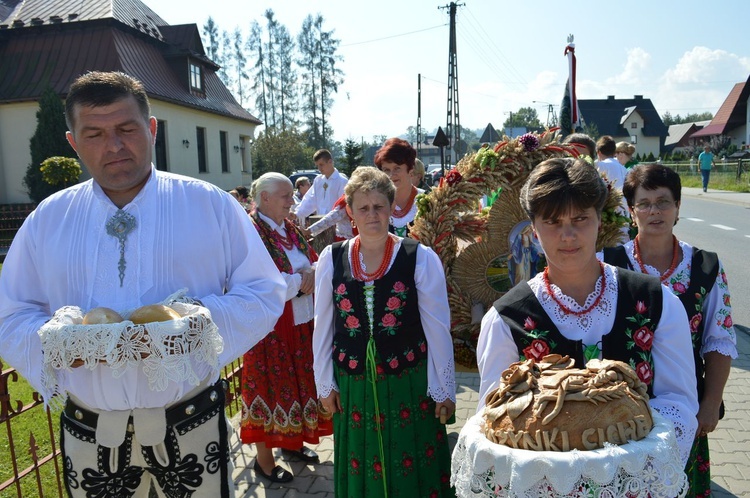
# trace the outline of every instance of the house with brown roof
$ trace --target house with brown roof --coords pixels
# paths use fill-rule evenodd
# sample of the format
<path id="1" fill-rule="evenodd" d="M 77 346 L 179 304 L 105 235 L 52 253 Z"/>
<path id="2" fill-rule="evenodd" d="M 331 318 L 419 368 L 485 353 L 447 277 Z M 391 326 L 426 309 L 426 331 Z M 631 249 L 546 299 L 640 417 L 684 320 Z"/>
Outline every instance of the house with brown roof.
<path id="1" fill-rule="evenodd" d="M 681 153 L 693 151 L 696 146 L 695 139 L 691 138 L 693 134 L 707 126 L 711 120 L 693 122 L 687 123 L 675 124 L 668 126 L 668 135 L 665 141 L 665 151 L 671 153 Z"/>
<path id="2" fill-rule="evenodd" d="M 595 125 L 600 136 L 609 135 L 617 142 L 623 141 L 635 144 L 637 153 L 644 157 L 651 153 L 656 157 L 660 156 L 668 131 L 650 99 L 645 98 L 641 95 L 636 95 L 631 99 L 617 99 L 613 96 L 609 96 L 605 99 L 579 100 L 579 109 L 586 123 Z"/>
<path id="3" fill-rule="evenodd" d="M 750 76 L 747 81 L 735 84 L 729 94 L 708 126 L 692 134 L 690 138 L 695 142 L 702 142 L 709 143 L 712 137 L 724 135 L 730 139 L 730 144 L 734 144 L 740 149 L 750 148 L 750 104 Z"/>
<path id="4" fill-rule="evenodd" d="M 169 25 L 140 0 L 0 0 L 0 203 L 29 202 L 22 181 L 30 160 L 29 141 L 36 128 L 37 101 L 46 88 L 51 87 L 63 100 L 73 79 L 90 70 L 121 71 L 131 75 L 143 82 L 152 104 L 152 114 L 158 119 L 158 133 L 153 155 L 156 168 L 206 180 L 226 190 L 239 185 L 248 185 L 252 179 L 250 149 L 256 126 L 262 122 L 241 107 L 217 75 L 218 66 L 205 55 L 197 24 Z"/>

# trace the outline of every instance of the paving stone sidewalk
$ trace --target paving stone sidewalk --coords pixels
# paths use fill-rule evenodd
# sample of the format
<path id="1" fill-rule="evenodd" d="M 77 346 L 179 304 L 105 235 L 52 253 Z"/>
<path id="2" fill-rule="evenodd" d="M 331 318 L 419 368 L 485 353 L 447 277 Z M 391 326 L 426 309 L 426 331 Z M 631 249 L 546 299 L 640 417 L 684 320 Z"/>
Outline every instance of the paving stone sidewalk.
<path id="1" fill-rule="evenodd" d="M 712 477 L 712 496 L 720 498 L 750 495 L 750 419 L 747 415 L 750 411 L 750 330 L 740 326 L 738 333 L 738 344 L 739 356 L 733 363 L 729 381 L 726 387 L 724 396 L 727 414 L 711 437 Z M 301 498 L 305 497 L 333 498 L 333 437 L 324 437 L 320 444 L 313 447 L 320 457 L 320 464 L 309 465 L 293 460 L 286 461 L 276 449 L 277 456 L 282 465 L 291 470 L 296 477 L 289 484 L 269 484 L 252 470 L 255 456 L 254 447 L 241 444 L 236 434 L 231 441 L 231 450 L 235 468 L 233 476 L 238 498 Z M 478 400 L 479 375 L 474 373 L 457 373 L 457 400 L 456 423 L 448 426 L 448 433 L 452 448 L 458 438 L 458 434 L 466 420 L 475 412 Z M 237 417 L 232 422 L 239 423 Z"/>

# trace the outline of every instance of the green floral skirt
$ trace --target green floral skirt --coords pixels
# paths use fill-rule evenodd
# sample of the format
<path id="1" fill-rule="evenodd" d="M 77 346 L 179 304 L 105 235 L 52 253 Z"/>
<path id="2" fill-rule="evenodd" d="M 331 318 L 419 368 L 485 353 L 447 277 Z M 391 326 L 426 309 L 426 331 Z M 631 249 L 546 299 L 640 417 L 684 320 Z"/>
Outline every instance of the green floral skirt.
<path id="1" fill-rule="evenodd" d="M 711 482 L 708 436 L 699 436 L 695 441 L 692 447 L 690 456 L 685 469 L 688 479 L 690 487 L 686 496 L 701 498 L 710 496 L 710 486 Z"/>
<path id="2" fill-rule="evenodd" d="M 351 375 L 335 367 L 335 375 L 340 391 L 343 412 L 334 415 L 334 468 L 336 497 L 362 497 L 455 497 L 455 492 L 450 486 L 450 452 L 445 426 L 435 418 L 435 401 L 427 396 L 427 374 L 426 361 L 397 375 L 384 375 L 378 359 L 376 388 L 377 392 L 377 411 L 372 383 L 366 375 Z"/>

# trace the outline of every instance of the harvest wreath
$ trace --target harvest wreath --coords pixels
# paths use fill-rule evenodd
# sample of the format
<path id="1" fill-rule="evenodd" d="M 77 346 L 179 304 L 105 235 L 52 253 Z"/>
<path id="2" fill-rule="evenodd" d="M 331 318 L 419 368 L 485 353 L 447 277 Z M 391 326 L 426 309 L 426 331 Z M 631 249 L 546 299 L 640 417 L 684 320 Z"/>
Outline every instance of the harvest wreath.
<path id="1" fill-rule="evenodd" d="M 512 248 L 511 234 L 518 236 L 528 221 L 518 199 L 518 194 L 530 171 L 539 163 L 549 158 L 579 156 L 575 149 L 559 143 L 559 133 L 554 129 L 538 134 L 533 132 L 510 140 L 507 136 L 493 147 L 485 146 L 477 153 L 465 156 L 430 192 L 417 197 L 418 212 L 409 235 L 433 249 L 441 258 L 446 276 L 451 317 L 451 333 L 454 339 L 455 358 L 458 363 L 468 367 L 476 367 L 476 344 L 479 331 L 478 310 L 483 314 L 509 287 L 509 279 L 505 279 L 506 288 L 499 290 L 488 281 L 488 269 L 499 267 L 504 276 Z M 621 229 L 629 220 L 616 212 L 622 198 L 620 191 L 610 187 L 610 193 L 602 215 L 602 226 L 597 243 L 597 250 L 620 243 L 622 235 Z M 481 197 L 499 190 L 503 190 L 489 211 L 484 213 L 478 208 Z M 475 311 L 472 320 L 472 307 Z"/>

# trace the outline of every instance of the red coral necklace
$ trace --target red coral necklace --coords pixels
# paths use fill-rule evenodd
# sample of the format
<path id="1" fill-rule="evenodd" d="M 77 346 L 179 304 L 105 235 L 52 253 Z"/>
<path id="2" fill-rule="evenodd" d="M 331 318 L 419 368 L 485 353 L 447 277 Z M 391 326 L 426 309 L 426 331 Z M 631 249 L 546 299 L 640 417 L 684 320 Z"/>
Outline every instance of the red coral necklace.
<path id="1" fill-rule="evenodd" d="M 671 264 L 665 273 L 660 276 L 660 280 L 663 284 L 674 272 L 678 264 L 678 251 L 679 245 L 675 236 L 673 234 L 673 252 Z M 641 254 L 638 235 L 634 240 L 634 256 L 639 266 L 640 273 L 648 274 L 644 264 L 641 258 Z"/>
<path id="2" fill-rule="evenodd" d="M 415 198 L 418 192 L 417 188 L 414 186 L 412 186 L 410 196 L 407 201 L 405 207 L 401 209 L 395 209 L 392 213 L 393 218 L 401 218 L 407 215 L 410 211 L 415 200 Z"/>
<path id="3" fill-rule="evenodd" d="M 395 242 L 394 237 L 389 235 L 386 241 L 384 255 L 380 265 L 374 273 L 368 273 L 362 270 L 362 267 L 360 255 L 360 237 L 357 237 L 354 241 L 352 251 L 352 273 L 355 279 L 366 282 L 378 280 L 384 276 L 388 268 L 394 250 Z"/>
<path id="4" fill-rule="evenodd" d="M 289 230 L 287 228 L 287 235 L 283 236 L 276 230 L 272 230 L 276 239 L 284 248 L 288 250 L 292 250 L 295 246 L 295 242 L 291 235 Z"/>
<path id="5" fill-rule="evenodd" d="M 550 281 L 548 275 L 548 267 L 546 267 L 543 273 L 543 280 L 546 291 L 557 305 L 558 305 L 565 314 L 571 314 L 575 316 L 580 316 L 588 313 L 597 307 L 601 301 L 606 291 L 606 276 L 604 270 L 604 266 L 600 261 L 599 263 L 602 280 L 602 283 L 600 291 L 594 302 L 589 307 L 579 311 L 573 310 L 560 301 L 552 290 Z"/>

